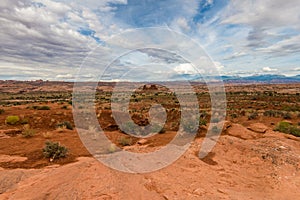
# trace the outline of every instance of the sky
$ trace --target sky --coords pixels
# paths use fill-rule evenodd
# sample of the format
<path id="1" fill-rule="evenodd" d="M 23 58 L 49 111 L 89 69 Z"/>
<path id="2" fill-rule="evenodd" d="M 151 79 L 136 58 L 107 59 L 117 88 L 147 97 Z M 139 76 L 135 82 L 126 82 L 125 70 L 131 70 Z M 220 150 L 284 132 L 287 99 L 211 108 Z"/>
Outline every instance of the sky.
<path id="1" fill-rule="evenodd" d="M 108 47 L 109 39 L 128 30 L 152 27 L 161 27 L 184 34 L 198 43 L 210 58 L 221 75 L 240 76 L 247 76 L 259 74 L 281 74 L 291 76 L 300 74 L 300 2 L 296 0 L 160 0 L 41 0 L 35 1 L 27 0 L 0 0 L 0 68 L 1 72 L 0 79 L 8 80 L 74 80 L 83 62 L 95 49 Z M 180 75 L 195 75 L 195 70 L 178 55 L 174 55 L 170 52 L 162 51 L 141 50 L 122 57 L 114 62 L 118 67 L 119 71 L 126 71 L 127 65 L 144 65 L 144 69 L 152 69 L 159 70 L 158 63 L 162 66 L 167 64 L 171 71 L 164 70 L 168 79 L 176 78 Z M 145 74 L 141 73 L 137 75 L 142 80 L 146 76 L 150 76 L 150 72 Z M 93 72 L 82 75 L 88 78 L 93 76 Z M 106 54 L 102 54 L 101 60 L 106 60 Z M 116 68 L 112 67 L 109 73 L 113 73 Z M 98 62 L 102 61 L 95 61 L 95 68 Z M 150 58 L 151 62 L 145 64 Z M 130 75 L 129 79 L 135 78 Z"/>

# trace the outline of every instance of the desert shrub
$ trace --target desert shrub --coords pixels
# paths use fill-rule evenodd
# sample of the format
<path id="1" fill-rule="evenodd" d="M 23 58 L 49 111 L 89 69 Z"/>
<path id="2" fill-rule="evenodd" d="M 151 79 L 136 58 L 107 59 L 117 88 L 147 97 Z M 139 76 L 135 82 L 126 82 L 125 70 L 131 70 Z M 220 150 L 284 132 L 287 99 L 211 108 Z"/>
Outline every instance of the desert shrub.
<path id="1" fill-rule="evenodd" d="M 58 123 L 57 126 L 59 128 L 64 128 L 62 129 L 67 128 L 65 129 L 73 130 L 73 128 L 72 124 L 68 121 L 63 121 L 65 122 Z"/>
<path id="2" fill-rule="evenodd" d="M 113 153 L 116 152 L 117 148 L 115 144 L 111 144 L 108 148 L 109 149 L 107 149 L 109 153 Z"/>
<path id="3" fill-rule="evenodd" d="M 243 109 L 240 113 L 241 116 L 245 116 L 246 115 L 246 111 L 244 110 Z"/>
<path id="4" fill-rule="evenodd" d="M 291 112 L 289 111 L 293 112 L 300 111 L 300 106 L 291 106 L 285 105 L 285 107 L 284 105 L 282 109 L 285 111 Z"/>
<path id="5" fill-rule="evenodd" d="M 199 120 L 199 126 L 206 126 L 207 124 L 207 120 L 202 118 Z"/>
<path id="6" fill-rule="evenodd" d="M 137 134 L 135 128 L 135 123 L 131 121 L 127 121 L 129 122 L 122 123 L 121 128 L 122 131 L 129 134 L 129 133 L 133 134 Z"/>
<path id="7" fill-rule="evenodd" d="M 6 124 L 13 125 L 17 124 L 20 120 L 19 116 L 8 116 L 5 121 Z"/>
<path id="8" fill-rule="evenodd" d="M 118 141 L 120 145 L 125 146 L 130 146 L 132 143 L 132 139 L 130 138 L 125 137 L 121 137 L 121 139 L 120 137 Z"/>
<path id="9" fill-rule="evenodd" d="M 285 113 L 283 116 L 284 119 L 292 119 L 292 115 L 289 113 Z"/>
<path id="10" fill-rule="evenodd" d="M 283 122 L 279 122 L 274 130 L 277 131 L 279 131 L 283 133 L 295 135 L 294 136 L 300 137 L 300 128 L 291 124 L 288 122 L 287 122 L 281 121 Z"/>
<path id="11" fill-rule="evenodd" d="M 0 114 L 6 113 L 5 112 L 5 110 L 4 109 L 0 109 Z"/>
<path id="12" fill-rule="evenodd" d="M 69 106 L 65 105 L 60 108 L 62 109 L 68 109 L 68 107 Z"/>
<path id="13" fill-rule="evenodd" d="M 268 110 L 264 112 L 264 116 L 269 117 L 276 117 L 276 112 L 273 110 Z"/>
<path id="14" fill-rule="evenodd" d="M 155 123 L 150 126 L 151 130 L 150 129 L 150 134 L 155 133 L 161 133 L 159 134 L 165 133 L 165 131 L 164 127 L 161 127 L 161 125 Z"/>
<path id="15" fill-rule="evenodd" d="M 48 106 L 32 106 L 33 109 L 38 110 L 50 110 L 50 107 Z"/>
<path id="16" fill-rule="evenodd" d="M 238 117 L 239 116 L 235 113 L 233 113 L 229 116 L 233 119 L 234 119 Z"/>
<path id="17" fill-rule="evenodd" d="M 204 119 L 204 117 L 205 119 L 208 115 L 206 111 L 204 111 L 200 113 L 200 118 Z"/>
<path id="18" fill-rule="evenodd" d="M 64 146 L 63 146 L 59 144 L 61 143 L 48 141 L 45 143 L 45 147 L 43 149 L 43 154 L 46 158 L 50 158 L 50 161 L 54 161 L 52 160 L 57 159 L 68 156 L 67 155 L 68 149 Z"/>
<path id="19" fill-rule="evenodd" d="M 254 113 L 250 113 L 248 116 L 248 120 L 250 120 L 257 119 L 258 115 L 258 113 L 256 112 L 252 112 Z"/>
<path id="20" fill-rule="evenodd" d="M 184 120 L 182 124 L 183 130 L 188 133 L 194 133 L 199 130 L 198 129 L 199 127 L 194 125 L 198 124 L 193 120 Z"/>
<path id="21" fill-rule="evenodd" d="M 51 132 L 45 132 L 42 134 L 44 138 L 49 139 L 53 136 L 53 133 Z"/>
<path id="22" fill-rule="evenodd" d="M 211 123 L 219 123 L 220 121 L 220 119 L 218 118 L 212 118 L 211 121 Z"/>
<path id="23" fill-rule="evenodd" d="M 26 138 L 28 138 L 33 137 L 36 133 L 36 132 L 33 128 L 32 130 L 28 124 L 26 124 L 23 128 L 22 132 L 22 136 Z"/>
<path id="24" fill-rule="evenodd" d="M 219 133 L 220 130 L 219 129 L 217 126 L 213 126 L 211 130 L 213 134 L 214 133 L 216 133 L 214 134 Z"/>
<path id="25" fill-rule="evenodd" d="M 30 123 L 29 122 L 28 118 L 24 118 L 22 119 L 21 119 L 20 123 L 23 125 Z"/>

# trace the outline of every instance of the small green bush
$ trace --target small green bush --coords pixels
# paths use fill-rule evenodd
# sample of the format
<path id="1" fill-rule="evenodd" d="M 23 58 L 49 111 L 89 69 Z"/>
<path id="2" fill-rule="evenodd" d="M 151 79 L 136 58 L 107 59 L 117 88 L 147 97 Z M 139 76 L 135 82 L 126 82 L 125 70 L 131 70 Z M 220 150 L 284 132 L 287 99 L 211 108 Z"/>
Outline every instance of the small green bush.
<path id="1" fill-rule="evenodd" d="M 217 126 L 213 126 L 211 130 L 213 134 L 214 133 L 216 134 L 220 132 L 219 128 Z"/>
<path id="2" fill-rule="evenodd" d="M 150 132 L 151 134 L 154 133 L 162 133 L 160 134 L 165 133 L 165 130 L 163 126 L 162 128 L 159 124 L 153 123 L 155 124 L 152 124 Z"/>
<path id="3" fill-rule="evenodd" d="M 28 138 L 33 137 L 36 133 L 36 132 L 33 128 L 32 130 L 28 124 L 26 124 L 23 128 L 22 135 L 23 137 Z"/>
<path id="4" fill-rule="evenodd" d="M 13 125 L 17 124 L 20 120 L 21 119 L 17 116 L 8 116 L 5 121 L 6 124 Z"/>
<path id="5" fill-rule="evenodd" d="M 297 137 L 300 137 L 300 128 L 289 123 L 290 122 L 286 122 L 282 121 L 284 122 L 279 122 L 274 130 L 277 131 L 288 134 L 291 134 Z"/>
<path id="6" fill-rule="evenodd" d="M 257 119 L 258 115 L 258 113 L 256 112 L 252 112 L 254 113 L 250 113 L 248 116 L 248 120 L 250 120 Z"/>
<path id="7" fill-rule="evenodd" d="M 48 141 L 45 143 L 45 147 L 43 149 L 43 154 L 46 158 L 50 158 L 50 161 L 54 161 L 52 160 L 57 159 L 67 156 L 68 150 L 65 146 L 61 146 L 60 144 L 61 143 Z"/>
<path id="8" fill-rule="evenodd" d="M 188 133 L 193 133 L 197 132 L 199 127 L 194 125 L 198 124 L 195 122 L 197 121 L 189 120 L 185 120 L 184 122 L 183 120 L 182 126 L 184 131 Z"/>
<path id="9" fill-rule="evenodd" d="M 62 109 L 68 109 L 68 107 L 69 106 L 65 105 L 60 108 Z"/>
<path id="10" fill-rule="evenodd" d="M 72 124 L 68 121 L 63 121 L 65 122 L 62 122 L 58 124 L 57 125 L 58 128 L 65 128 L 71 130 L 73 130 L 73 128 Z"/>
<path id="11" fill-rule="evenodd" d="M 229 116 L 233 119 L 234 119 L 238 117 L 239 116 L 235 113 L 233 113 Z"/>
<path id="12" fill-rule="evenodd" d="M 283 116 L 283 118 L 288 120 L 291 119 L 292 119 L 292 115 L 289 113 L 285 113 Z"/>
<path id="13" fill-rule="evenodd" d="M 24 118 L 22 119 L 21 119 L 20 123 L 23 125 L 30 123 L 29 122 L 28 118 Z"/>
<path id="14" fill-rule="evenodd" d="M 276 117 L 276 112 L 273 110 L 268 110 L 264 112 L 264 116 L 269 117 Z"/>
<path id="15" fill-rule="evenodd" d="M 132 143 L 132 139 L 130 138 L 125 137 L 121 137 L 118 142 L 119 142 L 120 145 L 125 146 L 130 146 Z"/>
<path id="16" fill-rule="evenodd" d="M 206 126 L 207 124 L 207 123 L 206 119 L 201 118 L 199 121 L 199 126 Z"/>
<path id="17" fill-rule="evenodd" d="M 123 123 L 120 128 L 121 128 L 122 131 L 128 134 L 137 134 L 135 128 L 135 126 L 134 122 L 130 121 Z"/>
<path id="18" fill-rule="evenodd" d="M 0 114 L 6 113 L 5 112 L 5 110 L 4 109 L 0 109 Z"/>
<path id="19" fill-rule="evenodd" d="M 50 110 L 50 107 L 48 106 L 32 106 L 33 109 L 38 110 Z"/>

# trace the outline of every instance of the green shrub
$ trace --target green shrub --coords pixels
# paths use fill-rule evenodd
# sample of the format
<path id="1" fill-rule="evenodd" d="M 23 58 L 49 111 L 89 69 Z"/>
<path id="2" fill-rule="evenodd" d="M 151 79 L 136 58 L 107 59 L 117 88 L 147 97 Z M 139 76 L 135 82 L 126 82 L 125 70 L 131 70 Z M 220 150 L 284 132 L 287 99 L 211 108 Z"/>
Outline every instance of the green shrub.
<path id="1" fill-rule="evenodd" d="M 254 113 L 250 113 L 248 116 L 248 120 L 250 120 L 257 119 L 258 115 L 258 113 L 256 112 L 252 112 Z"/>
<path id="2" fill-rule="evenodd" d="M 235 113 L 233 113 L 229 116 L 233 119 L 234 119 L 238 117 L 239 116 Z"/>
<path id="3" fill-rule="evenodd" d="M 73 130 L 73 128 L 72 124 L 68 121 L 63 121 L 65 122 L 62 122 L 58 124 L 57 125 L 58 128 L 65 128 L 71 130 Z"/>
<path id="4" fill-rule="evenodd" d="M 220 119 L 216 117 L 217 118 L 212 118 L 211 121 L 211 123 L 219 123 L 220 121 Z"/>
<path id="5" fill-rule="evenodd" d="M 194 132 L 198 131 L 198 128 L 200 127 L 196 126 L 197 123 L 195 121 L 191 120 L 184 120 L 182 124 L 183 130 L 188 133 L 196 133 Z"/>
<path id="6" fill-rule="evenodd" d="M 23 128 L 22 135 L 23 137 L 28 138 L 33 137 L 36 133 L 36 132 L 33 128 L 32 130 L 28 124 L 26 124 Z"/>
<path id="7" fill-rule="evenodd" d="M 131 121 L 130 121 L 123 123 L 121 126 L 121 130 L 126 133 L 129 134 L 129 133 L 132 134 L 137 134 L 135 128 L 135 123 Z"/>
<path id="8" fill-rule="evenodd" d="M 8 116 L 5 121 L 6 124 L 13 125 L 17 124 L 20 120 L 21 119 L 17 116 Z"/>
<path id="9" fill-rule="evenodd" d="M 291 119 L 292 119 L 292 115 L 289 113 L 285 113 L 283 116 L 283 118 L 288 120 Z"/>
<path id="10" fill-rule="evenodd" d="M 46 158 L 50 158 L 50 161 L 54 161 L 52 160 L 57 159 L 64 157 L 68 156 L 67 155 L 68 150 L 65 146 L 61 146 L 60 143 L 56 142 L 47 141 L 45 144 L 45 147 L 43 149 L 43 154 Z"/>
<path id="11" fill-rule="evenodd" d="M 30 123 L 29 122 L 28 118 L 25 118 L 20 121 L 20 122 L 22 125 L 26 124 Z"/>
<path id="12" fill-rule="evenodd" d="M 130 146 L 132 143 L 132 139 L 130 138 L 124 137 L 119 138 L 119 141 L 118 141 L 120 145 L 125 146 Z"/>
<path id="13" fill-rule="evenodd" d="M 0 114 L 6 113 L 5 112 L 5 110 L 4 109 L 0 109 Z"/>
<path id="14" fill-rule="evenodd" d="M 33 109 L 38 110 L 50 110 L 50 107 L 48 106 L 32 106 Z"/>
<path id="15" fill-rule="evenodd" d="M 68 109 L 68 107 L 69 106 L 65 105 L 60 108 L 62 109 Z"/>
<path id="16" fill-rule="evenodd" d="M 264 116 L 269 117 L 276 117 L 276 112 L 273 110 L 268 110 L 264 112 Z"/>
<path id="17" fill-rule="evenodd" d="M 207 123 L 206 119 L 201 118 L 199 121 L 199 126 L 206 126 L 207 124 Z"/>
<path id="18" fill-rule="evenodd" d="M 279 122 L 274 130 L 277 131 L 288 134 L 291 134 L 295 136 L 300 137 L 300 128 L 289 123 L 290 122 L 286 122 L 282 121 L 284 122 Z"/>
<path id="19" fill-rule="evenodd" d="M 213 134 L 214 132 L 215 134 L 220 132 L 219 128 L 217 126 L 213 126 L 211 130 Z"/>
<path id="20" fill-rule="evenodd" d="M 159 124 L 153 123 L 155 124 L 152 124 L 150 132 L 150 134 L 157 133 L 162 133 L 160 134 L 165 133 L 165 130 L 163 126 L 162 128 Z"/>

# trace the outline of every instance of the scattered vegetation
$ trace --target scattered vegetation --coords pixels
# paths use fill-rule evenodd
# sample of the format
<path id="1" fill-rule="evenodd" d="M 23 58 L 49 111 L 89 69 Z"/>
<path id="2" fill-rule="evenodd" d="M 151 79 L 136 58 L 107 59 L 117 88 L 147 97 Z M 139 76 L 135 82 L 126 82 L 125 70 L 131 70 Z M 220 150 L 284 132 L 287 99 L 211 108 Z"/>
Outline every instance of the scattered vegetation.
<path id="1" fill-rule="evenodd" d="M 67 156 L 68 150 L 65 146 L 60 145 L 60 143 L 56 142 L 48 141 L 45 143 L 45 147 L 43 149 L 43 154 L 46 158 L 50 158 L 50 160 L 51 162 L 56 159 L 62 158 Z"/>
<path id="2" fill-rule="evenodd" d="M 73 128 L 72 124 L 68 121 L 65 121 L 57 124 L 57 128 L 59 128 L 73 130 Z"/>
<path id="3" fill-rule="evenodd" d="M 248 116 L 248 120 L 252 120 L 257 119 L 258 115 L 258 113 L 256 112 L 252 112 L 254 113 L 250 113 Z"/>
<path id="4" fill-rule="evenodd" d="M 23 125 L 30 123 L 29 122 L 28 118 L 24 118 L 22 119 L 21 119 L 20 123 Z"/>
<path id="5" fill-rule="evenodd" d="M 25 124 L 27 125 L 24 125 L 22 132 L 22 136 L 26 138 L 28 138 L 33 137 L 36 133 L 37 132 L 33 129 L 31 129 L 29 124 Z"/>
<path id="6" fill-rule="evenodd" d="M 196 126 L 197 123 L 195 121 L 191 120 L 184 120 L 182 124 L 183 130 L 188 133 L 194 133 L 198 130 L 198 126 Z"/>
<path id="7" fill-rule="evenodd" d="M 292 115 L 289 113 L 285 113 L 283 116 L 283 118 L 288 120 L 292 119 Z"/>
<path id="8" fill-rule="evenodd" d="M 297 137 L 300 137 L 300 128 L 296 126 L 295 126 L 288 122 L 282 121 L 283 122 L 279 122 L 274 130 L 277 131 L 284 133 L 293 135 Z"/>
<path id="9" fill-rule="evenodd" d="M 50 107 L 48 106 L 32 106 L 33 109 L 38 110 L 50 110 Z"/>
<path id="10" fill-rule="evenodd" d="M 116 152 L 117 148 L 115 144 L 111 144 L 108 148 L 108 152 L 111 153 L 112 153 Z"/>
<path id="11" fill-rule="evenodd" d="M 19 116 L 8 116 L 5 121 L 6 124 L 13 125 L 17 124 L 20 120 Z"/>
<path id="12" fill-rule="evenodd" d="M 207 124 L 207 120 L 202 118 L 200 118 L 199 122 L 199 126 L 206 126 Z"/>
<path id="13" fill-rule="evenodd" d="M 0 109 L 0 114 L 6 113 L 5 112 L 5 110 L 4 109 Z"/>
<path id="14" fill-rule="evenodd" d="M 60 108 L 62 109 L 68 109 L 68 107 L 69 106 L 65 105 Z"/>
<path id="15" fill-rule="evenodd" d="M 120 137 L 118 142 L 119 142 L 120 145 L 125 146 L 130 146 L 132 143 L 132 139 L 124 136 Z"/>
<path id="16" fill-rule="evenodd" d="M 235 113 L 233 113 L 229 116 L 233 119 L 234 119 L 238 117 L 239 116 Z"/>
<path id="17" fill-rule="evenodd" d="M 137 134 L 135 128 L 135 123 L 131 121 L 130 121 L 123 123 L 121 126 L 121 130 L 126 133 L 129 134 L 129 133 L 133 134 Z"/>
<path id="18" fill-rule="evenodd" d="M 45 139 L 49 139 L 52 138 L 53 134 L 52 132 L 45 132 L 42 134 Z"/>

